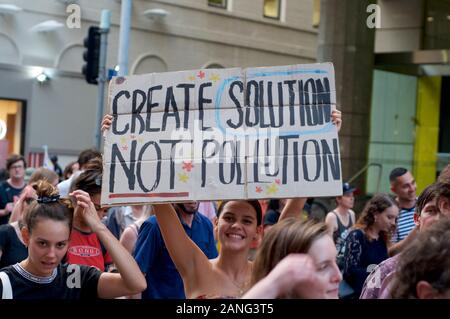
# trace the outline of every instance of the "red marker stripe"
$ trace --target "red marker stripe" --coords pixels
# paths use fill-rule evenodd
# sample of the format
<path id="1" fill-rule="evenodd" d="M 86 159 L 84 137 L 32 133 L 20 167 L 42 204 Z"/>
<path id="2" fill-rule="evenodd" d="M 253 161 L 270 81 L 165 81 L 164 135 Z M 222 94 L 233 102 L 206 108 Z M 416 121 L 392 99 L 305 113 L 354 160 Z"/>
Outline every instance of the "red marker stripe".
<path id="1" fill-rule="evenodd" d="M 177 193 L 131 193 L 115 194 L 111 194 L 110 193 L 109 198 L 126 198 L 147 197 L 161 197 L 165 198 L 165 197 L 169 198 L 174 197 L 187 197 L 189 196 L 189 192 L 179 192 Z"/>

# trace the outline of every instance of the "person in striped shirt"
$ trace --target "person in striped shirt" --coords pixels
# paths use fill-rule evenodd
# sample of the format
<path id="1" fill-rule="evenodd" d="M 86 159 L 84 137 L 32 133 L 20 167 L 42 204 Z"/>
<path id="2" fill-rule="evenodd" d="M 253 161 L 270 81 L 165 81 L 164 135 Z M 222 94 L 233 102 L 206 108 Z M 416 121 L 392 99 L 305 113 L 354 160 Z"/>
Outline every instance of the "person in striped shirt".
<path id="1" fill-rule="evenodd" d="M 389 178 L 390 179 L 391 191 L 395 194 L 395 198 L 400 208 L 400 212 L 397 221 L 395 231 L 392 238 L 392 244 L 389 248 L 389 255 L 392 256 L 400 252 L 417 234 L 417 230 L 414 221 L 414 216 L 416 205 L 416 182 L 412 174 L 406 168 L 398 167 L 391 171 Z"/>

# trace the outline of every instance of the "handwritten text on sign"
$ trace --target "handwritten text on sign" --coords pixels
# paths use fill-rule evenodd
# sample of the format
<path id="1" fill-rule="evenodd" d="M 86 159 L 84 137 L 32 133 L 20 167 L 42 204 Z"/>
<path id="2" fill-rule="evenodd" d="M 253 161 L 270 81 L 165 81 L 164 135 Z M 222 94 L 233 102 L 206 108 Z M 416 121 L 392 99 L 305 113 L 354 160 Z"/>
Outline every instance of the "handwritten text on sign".
<path id="1" fill-rule="evenodd" d="M 110 111 L 114 117 L 113 124 L 106 137 L 104 157 L 105 164 L 102 191 L 102 204 L 113 204 L 197 200 L 263 198 L 306 196 L 333 196 L 341 193 L 341 170 L 338 140 L 335 126 L 331 122 L 331 112 L 336 106 L 334 72 L 332 63 L 244 69 L 212 69 L 132 76 L 113 78 L 109 90 Z"/>

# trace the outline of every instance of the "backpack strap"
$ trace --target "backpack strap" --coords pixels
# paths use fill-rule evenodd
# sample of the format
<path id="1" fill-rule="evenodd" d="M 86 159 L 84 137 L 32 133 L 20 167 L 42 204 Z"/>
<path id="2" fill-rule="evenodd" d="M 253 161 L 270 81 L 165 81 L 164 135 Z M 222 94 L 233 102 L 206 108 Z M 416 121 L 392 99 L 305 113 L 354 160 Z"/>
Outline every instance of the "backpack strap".
<path id="1" fill-rule="evenodd" d="M 5 272 L 0 272 L 0 280 L 2 284 L 2 294 L 1 299 L 12 299 L 12 289 L 9 277 L 8 276 Z"/>

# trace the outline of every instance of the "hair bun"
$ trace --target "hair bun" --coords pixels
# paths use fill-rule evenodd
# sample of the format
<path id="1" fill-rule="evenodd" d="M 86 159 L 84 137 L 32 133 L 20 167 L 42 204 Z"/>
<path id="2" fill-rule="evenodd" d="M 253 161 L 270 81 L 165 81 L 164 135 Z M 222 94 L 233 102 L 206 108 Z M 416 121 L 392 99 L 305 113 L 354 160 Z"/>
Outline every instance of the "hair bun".
<path id="1" fill-rule="evenodd" d="M 38 203 L 40 198 L 41 199 L 47 198 L 47 201 L 42 201 L 39 203 L 46 202 L 53 202 L 58 200 L 59 198 L 59 193 L 56 187 L 49 183 L 49 182 L 45 180 L 41 180 L 36 183 L 33 187 L 35 190 L 38 197 Z M 58 196 L 58 199 L 49 201 L 48 200 L 55 197 Z"/>

